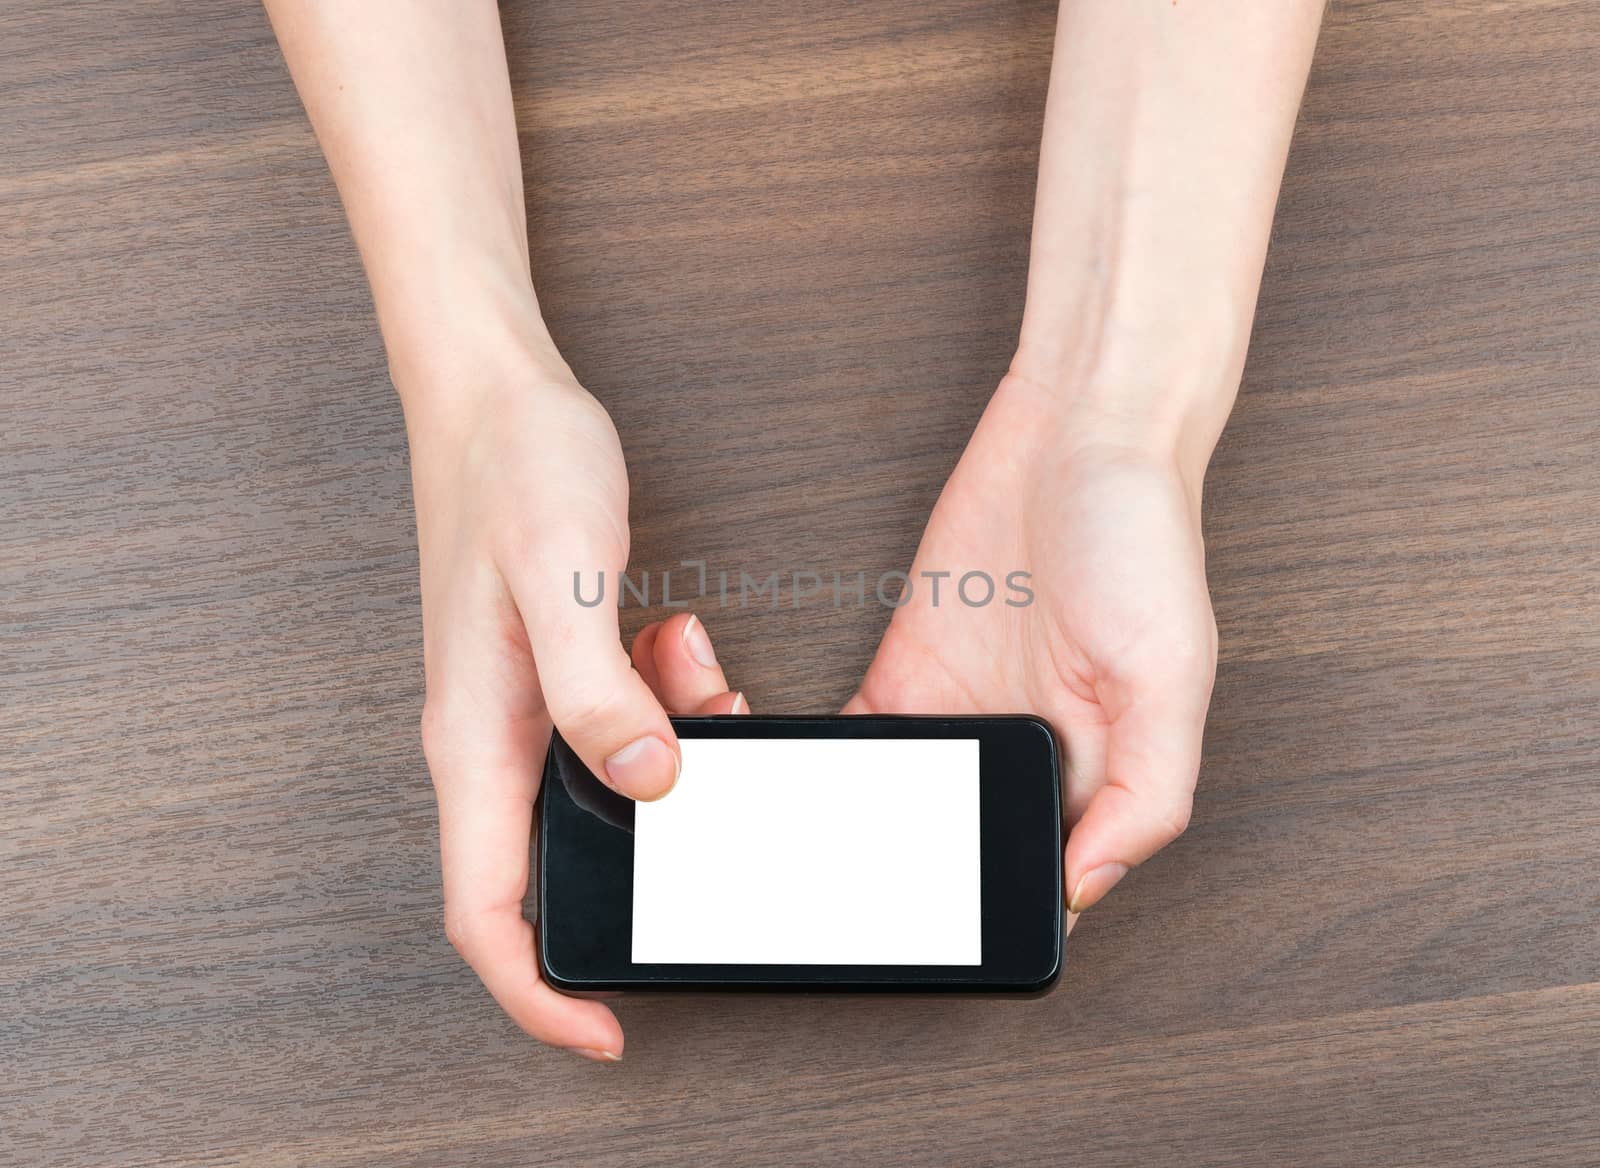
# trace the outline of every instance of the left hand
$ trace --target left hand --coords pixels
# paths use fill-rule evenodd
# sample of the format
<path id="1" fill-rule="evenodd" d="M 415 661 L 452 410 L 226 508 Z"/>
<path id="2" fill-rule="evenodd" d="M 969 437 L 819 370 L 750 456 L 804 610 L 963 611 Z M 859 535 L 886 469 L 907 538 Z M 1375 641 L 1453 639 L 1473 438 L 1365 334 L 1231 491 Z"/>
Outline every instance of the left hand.
<path id="1" fill-rule="evenodd" d="M 1012 375 L 1001 383 L 933 511 L 911 569 L 911 599 L 897 609 L 848 713 L 1035 713 L 1049 720 L 1065 748 L 1065 810 L 1071 829 L 1064 856 L 1066 893 L 1072 914 L 1094 905 L 1126 872 L 1182 833 L 1189 819 L 1216 659 L 1216 630 L 1205 579 L 1197 474 L 1185 475 L 1177 456 L 1108 436 L 1113 428 L 1079 415 L 1052 388 Z M 969 580 L 966 603 L 956 589 L 964 572 L 986 571 L 996 587 L 987 605 L 983 580 Z M 1006 585 L 1014 571 L 1030 572 L 1031 604 Z M 937 606 L 925 571 L 952 573 L 939 581 Z"/>

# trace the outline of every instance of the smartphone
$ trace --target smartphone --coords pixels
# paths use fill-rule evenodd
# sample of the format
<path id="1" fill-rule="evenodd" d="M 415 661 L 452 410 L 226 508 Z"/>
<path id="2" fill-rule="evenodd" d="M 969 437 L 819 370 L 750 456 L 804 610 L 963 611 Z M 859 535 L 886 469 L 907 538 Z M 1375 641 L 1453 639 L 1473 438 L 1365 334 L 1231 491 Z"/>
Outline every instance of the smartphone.
<path id="1" fill-rule="evenodd" d="M 1063 957 L 1062 823 L 1058 749 L 1048 723 L 1029 716 L 674 717 L 683 763 L 677 785 L 658 802 L 634 803 L 603 786 L 557 734 L 552 740 L 542 784 L 538 855 L 538 957 L 547 982 L 565 992 L 732 990 L 1039 994 L 1056 982 Z"/>

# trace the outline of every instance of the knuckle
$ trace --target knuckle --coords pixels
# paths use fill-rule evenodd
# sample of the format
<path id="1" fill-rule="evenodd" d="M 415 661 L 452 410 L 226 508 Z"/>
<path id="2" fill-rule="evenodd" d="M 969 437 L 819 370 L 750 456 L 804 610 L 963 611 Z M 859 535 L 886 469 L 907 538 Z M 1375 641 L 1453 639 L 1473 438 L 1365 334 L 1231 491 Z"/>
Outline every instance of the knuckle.
<path id="1" fill-rule="evenodd" d="M 587 683 L 569 683 L 547 694 L 546 699 L 552 720 L 566 738 L 588 739 L 600 736 L 608 725 L 618 721 L 623 709 L 619 693 L 612 687 Z"/>
<path id="2" fill-rule="evenodd" d="M 456 908 L 447 904 L 444 916 L 444 930 L 446 938 L 457 953 L 470 963 L 473 953 L 478 949 L 478 940 L 482 935 L 482 916 L 470 911 Z"/>
<path id="3" fill-rule="evenodd" d="M 1164 798 L 1156 810 L 1157 822 L 1168 843 L 1183 835 L 1191 820 L 1193 808 L 1193 792 L 1184 792 Z"/>

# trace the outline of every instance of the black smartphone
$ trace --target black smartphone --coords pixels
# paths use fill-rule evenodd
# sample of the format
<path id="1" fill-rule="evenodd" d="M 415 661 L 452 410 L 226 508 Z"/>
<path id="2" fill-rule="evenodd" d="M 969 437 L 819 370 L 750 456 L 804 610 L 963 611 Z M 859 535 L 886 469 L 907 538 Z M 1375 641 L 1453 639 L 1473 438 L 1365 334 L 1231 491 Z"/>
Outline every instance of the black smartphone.
<path id="1" fill-rule="evenodd" d="M 636 804 L 602 785 L 558 735 L 553 738 L 542 784 L 538 855 L 538 955 L 547 982 L 564 992 L 734 990 L 1044 993 L 1058 978 L 1063 956 L 1062 825 L 1058 751 L 1050 726 L 1035 717 L 854 716 L 673 718 L 684 761 L 677 785 L 660 801 Z"/>

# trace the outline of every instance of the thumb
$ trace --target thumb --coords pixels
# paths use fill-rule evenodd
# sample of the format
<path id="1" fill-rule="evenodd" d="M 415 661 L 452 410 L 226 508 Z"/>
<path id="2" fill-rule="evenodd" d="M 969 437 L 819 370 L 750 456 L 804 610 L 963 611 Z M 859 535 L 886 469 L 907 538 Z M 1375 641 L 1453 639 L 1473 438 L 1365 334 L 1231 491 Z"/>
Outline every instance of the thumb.
<path id="1" fill-rule="evenodd" d="M 1206 703 L 1209 687 L 1198 704 L 1189 698 L 1148 696 L 1127 706 L 1109 728 L 1105 781 L 1089 800 L 1069 836 L 1064 859 L 1069 912 L 1080 913 L 1097 902 L 1130 870 L 1179 836 L 1188 825 L 1199 765 Z"/>
<path id="2" fill-rule="evenodd" d="M 608 565 L 600 577 L 606 590 L 599 603 L 586 607 L 592 596 L 586 592 L 580 604 L 573 573 L 581 571 L 585 577 L 606 559 L 586 558 L 580 553 L 539 556 L 539 562 L 512 566 L 508 580 L 526 628 L 544 702 L 555 728 L 596 776 L 623 795 L 649 801 L 665 795 L 675 783 L 681 762 L 677 740 L 667 714 L 645 680 L 635 669 L 621 643 L 616 596 L 610 590 L 618 585 L 620 569 Z"/>

